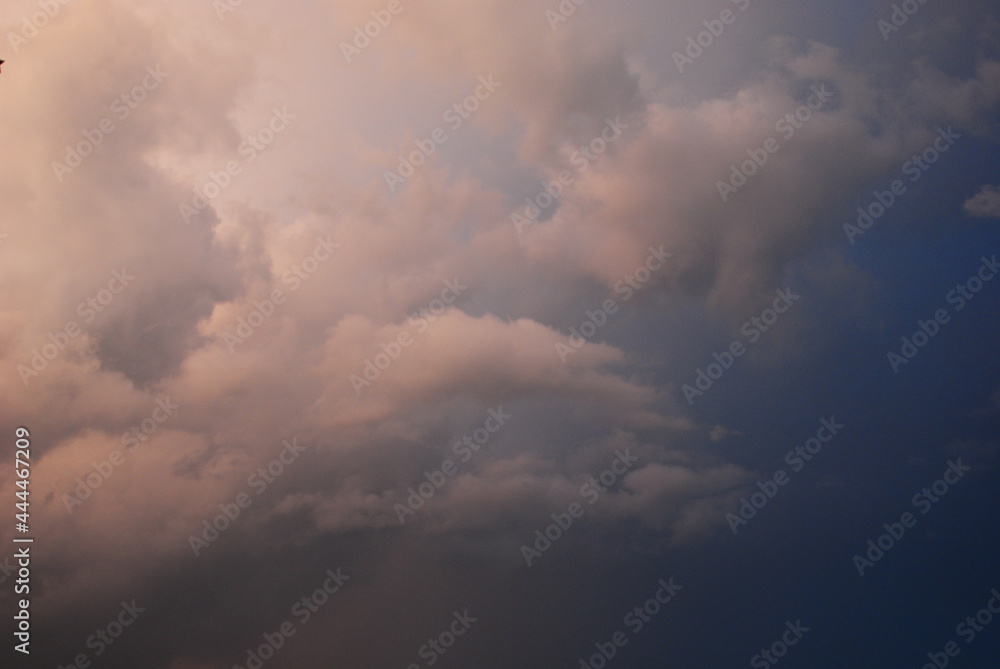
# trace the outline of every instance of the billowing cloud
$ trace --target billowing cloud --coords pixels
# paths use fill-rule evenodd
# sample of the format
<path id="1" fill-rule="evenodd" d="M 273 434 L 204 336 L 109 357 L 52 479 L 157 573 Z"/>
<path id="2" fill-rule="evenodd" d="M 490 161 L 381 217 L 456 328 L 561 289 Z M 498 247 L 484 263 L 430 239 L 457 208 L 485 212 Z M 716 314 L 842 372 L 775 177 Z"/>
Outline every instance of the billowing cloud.
<path id="1" fill-rule="evenodd" d="M 948 129 L 971 142 L 992 142 L 1000 103 L 1000 63 L 986 55 L 952 62 L 953 36 L 989 43 L 996 32 L 969 26 L 980 5 L 966 2 L 923 59 L 912 58 L 906 39 L 877 72 L 846 46 L 788 19 L 775 31 L 763 6 L 741 10 L 699 63 L 716 74 L 680 73 L 662 44 L 683 46 L 719 13 L 693 1 L 660 6 L 484 0 L 306 2 L 283 8 L 232 2 L 112 2 L 95 5 L 68 3 L 36 27 L 37 3 L 11 2 L 0 21 L 11 50 L 2 76 L 0 193 L 3 200 L 0 326 L 0 425 L 32 429 L 38 616 L 53 640 L 46 652 L 66 662 L 90 632 L 89 601 L 111 614 L 122 599 L 150 601 L 146 642 L 124 641 L 117 652 L 144 657 L 145 666 L 184 669 L 232 666 L 329 566 L 356 574 L 328 619 L 342 623 L 355 666 L 399 665 L 415 654 L 408 637 L 387 643 L 360 622 L 409 575 L 426 596 L 399 625 L 423 630 L 428 610 L 450 606 L 468 580 L 498 593 L 499 620 L 517 615 L 504 585 L 523 564 L 520 548 L 574 503 L 587 511 L 542 568 L 568 565 L 576 554 L 594 561 L 698 549 L 728 532 L 724 518 L 770 464 L 740 444 L 750 419 L 693 410 L 681 388 L 796 279 L 821 294 L 851 293 L 794 313 L 730 375 L 787 371 L 788 359 L 840 343 L 819 327 L 849 319 L 880 326 L 878 283 L 844 251 L 842 226 L 865 193 L 886 184 Z M 332 642 L 305 631 L 283 661 L 313 667 Z M 972 216 L 997 216 L 997 188 L 986 186 L 964 206 Z M 453 560 L 476 564 L 480 574 L 451 580 L 443 568 Z M 280 575 L 248 596 L 240 588 L 250 574 Z M 0 497 L 13 500 L 16 478 L 4 464 Z M 240 613 L 209 636 L 199 627 Z M 500 428 L 486 429 L 493 411 L 510 417 Z"/>

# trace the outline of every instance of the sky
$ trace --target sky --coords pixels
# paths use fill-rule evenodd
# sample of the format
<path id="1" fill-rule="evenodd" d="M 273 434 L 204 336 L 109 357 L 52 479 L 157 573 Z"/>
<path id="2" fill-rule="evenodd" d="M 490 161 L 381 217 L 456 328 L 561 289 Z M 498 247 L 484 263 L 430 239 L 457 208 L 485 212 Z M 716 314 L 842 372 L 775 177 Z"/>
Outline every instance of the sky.
<path id="1" fill-rule="evenodd" d="M 281 5 L 250 0 L 7 0 L 0 11 L 0 204 L 0 436 L 0 497 L 11 513 L 0 526 L 0 596 L 7 667 L 179 669 L 509 667 L 529 669 L 763 667 L 990 667 L 1000 652 L 997 465 L 1000 454 L 1000 9 L 991 0 L 905 2 L 722 0 L 302 0 Z"/>

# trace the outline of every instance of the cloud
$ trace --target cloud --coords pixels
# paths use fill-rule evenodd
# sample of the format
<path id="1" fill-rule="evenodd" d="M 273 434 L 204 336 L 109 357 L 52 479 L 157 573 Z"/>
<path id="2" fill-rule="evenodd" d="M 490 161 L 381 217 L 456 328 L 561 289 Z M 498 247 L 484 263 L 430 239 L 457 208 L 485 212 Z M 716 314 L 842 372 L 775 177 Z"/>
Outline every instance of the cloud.
<path id="1" fill-rule="evenodd" d="M 1000 186 L 983 185 L 977 194 L 967 200 L 964 204 L 964 211 L 971 216 L 983 218 L 1000 218 Z"/>
<path id="2" fill-rule="evenodd" d="M 857 197 L 927 145 L 941 123 L 988 139 L 1000 100 L 1000 65 L 984 57 L 962 69 L 898 56 L 890 73 L 871 73 L 838 47 L 800 37 L 721 41 L 711 57 L 739 64 L 739 80 L 713 91 L 689 83 L 628 33 L 668 10 L 633 1 L 616 10 L 586 3 L 553 32 L 539 4 L 528 0 L 410 3 L 354 61 L 346 64 L 338 46 L 376 7 L 361 0 L 280 8 L 243 3 L 221 21 L 209 2 L 70 4 L 4 68 L 0 139 L 13 158 L 0 165 L 0 194 L 5 204 L 0 321 L 0 424 L 36 430 L 39 541 L 48 547 L 37 568 L 48 576 L 37 597 L 47 622 L 61 628 L 84 617 L 81 601 L 159 594 L 166 627 L 189 630 L 225 611 L 286 607 L 284 586 L 308 587 L 304 565 L 249 607 L 238 584 L 246 574 L 281 571 L 290 550 L 301 560 L 354 559 L 362 600 L 392 593 L 399 574 L 378 569 L 420 556 L 399 569 L 444 580 L 439 562 L 462 554 L 489 566 L 518 561 L 517 547 L 625 448 L 641 460 L 592 510 L 571 541 L 597 560 L 621 550 L 620 527 L 638 527 L 666 546 L 694 546 L 713 536 L 750 476 L 742 454 L 727 453 L 730 415 L 692 414 L 676 392 L 696 363 L 688 358 L 765 306 L 793 275 L 840 296 L 823 318 L 875 319 L 872 279 L 832 244 Z M 509 424 L 402 528 L 392 508 L 498 405 L 513 414 Z M 309 448 L 200 559 L 188 542 L 293 437 Z M 445 122 L 440 115 L 491 74 L 503 85 L 393 194 L 383 180 L 400 155 Z M 252 641 L 268 618 L 242 619 L 175 647 L 167 632 L 150 666 L 201 669 Z M 122 434 L 148 417 L 162 396 L 181 407 L 70 516 L 61 497 L 122 446 Z M 178 209 L 232 160 L 241 172 L 188 223 Z M 252 159 L 239 148 L 266 125 L 275 106 L 292 109 L 297 119 Z M 518 231 L 510 218 L 565 173 L 570 177 L 538 220 Z M 819 327 L 796 312 L 775 342 L 821 350 Z M 719 188 L 771 138 L 780 146 L 724 199 Z M 692 23 L 662 27 L 678 45 L 702 21 L 703 4 L 683 1 L 675 9 Z M 85 144 L 106 117 L 115 124 L 68 174 L 52 169 Z M 114 110 L 158 66 L 168 74 L 122 117 Z M 965 205 L 971 216 L 996 216 L 998 190 L 988 185 Z M 572 334 L 609 299 L 619 308 L 582 344 Z M 672 254 L 638 289 L 631 284 L 655 249 Z M 71 321 L 82 329 L 50 361 L 45 354 Z M 791 122 L 816 88 L 833 92 L 803 120 Z M 17 371 L 40 354 L 44 366 L 25 383 Z M 766 21 L 749 13 L 736 28 L 768 31 Z M 133 277 L 121 291 L 109 288 L 116 271 Z M 680 320 L 696 345 L 674 340 Z M 3 477 L 0 496 L 13 496 L 13 479 Z M 59 652 L 80 641 L 64 630 Z M 445 303 L 443 292 L 456 283 L 466 287 Z M 194 619 L 184 612 L 190 597 L 201 607 Z M 607 12 L 629 14 L 619 26 Z"/>

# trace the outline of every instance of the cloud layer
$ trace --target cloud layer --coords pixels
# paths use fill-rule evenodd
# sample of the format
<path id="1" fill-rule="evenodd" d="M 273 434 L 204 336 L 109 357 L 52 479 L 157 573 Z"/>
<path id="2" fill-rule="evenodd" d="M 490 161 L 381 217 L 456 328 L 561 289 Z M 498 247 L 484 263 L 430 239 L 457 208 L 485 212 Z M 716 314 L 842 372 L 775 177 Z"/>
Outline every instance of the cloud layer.
<path id="1" fill-rule="evenodd" d="M 32 427 L 38 461 L 33 477 L 42 580 L 34 600 L 64 662 L 79 645 L 84 602 L 149 598 L 148 666 L 193 669 L 228 666 L 278 617 L 240 615 L 214 639 L 195 628 L 225 611 L 285 605 L 285 591 L 263 587 L 251 602 L 232 590 L 253 564 L 274 571 L 286 551 L 327 556 L 356 575 L 329 620 L 359 631 L 353 667 L 412 656 L 409 636 L 386 649 L 358 627 L 370 601 L 389 596 L 403 573 L 433 583 L 449 558 L 489 564 L 482 581 L 502 590 L 506 570 L 522 567 L 519 547 L 572 503 L 587 503 L 586 521 L 566 544 L 595 560 L 622 552 L 621 528 L 634 528 L 639 553 L 701 545 L 725 528 L 724 515 L 754 481 L 754 466 L 730 460 L 715 446 L 731 433 L 692 412 L 681 389 L 711 352 L 695 341 L 738 338 L 740 325 L 772 304 L 774 292 L 806 274 L 815 286 L 855 286 L 862 320 L 876 317 L 863 305 L 875 296 L 865 272 L 843 257 L 841 225 L 865 191 L 886 183 L 948 127 L 979 142 L 996 137 L 1000 106 L 1000 62 L 986 57 L 959 65 L 934 52 L 911 60 L 905 36 L 882 72 L 858 64 L 858 53 L 791 29 L 751 44 L 739 35 L 768 31 L 765 9 L 732 7 L 738 18 L 687 74 L 644 42 L 650 32 L 679 50 L 717 14 L 694 2 L 671 3 L 672 24 L 662 24 L 663 9 L 628 1 L 618 10 L 586 2 L 553 28 L 546 3 L 518 0 L 408 2 L 359 49 L 356 37 L 389 11 L 370 2 L 309 2 L 283 9 L 222 2 L 67 4 L 26 38 L 36 5 L 14 2 L 0 20 L 11 48 L 2 81 L 0 139 L 11 157 L 0 166 L 0 187 L 5 205 L 0 322 L 2 425 Z M 403 524 L 396 508 L 448 461 L 458 470 Z M 624 450 L 638 458 L 591 506 L 581 490 Z M 465 462 L 459 445 L 499 408 L 511 417 Z M 963 206 L 971 217 L 998 217 L 996 187 L 986 186 Z M 774 341 L 802 347 L 810 326 L 794 311 Z M 280 661 L 312 666 L 325 642 L 314 636 Z M 233 504 L 244 509 L 217 541 L 205 539 L 206 526 Z M 393 190 L 384 177 L 417 152 L 422 162 Z M 318 559 L 282 581 L 293 590 L 321 576 Z M 722 57 L 741 75 L 723 87 L 711 72 Z M 427 598 L 450 602 L 462 578 Z M 4 469 L 0 496 L 13 497 L 14 475 Z M 483 78 L 500 83 L 492 93 L 474 98 Z M 185 595 L 199 613 L 181 623 Z M 690 332 L 690 342 L 649 329 Z M 286 463 L 289 439 L 305 447 Z M 198 557 L 191 536 L 208 541 Z"/>

